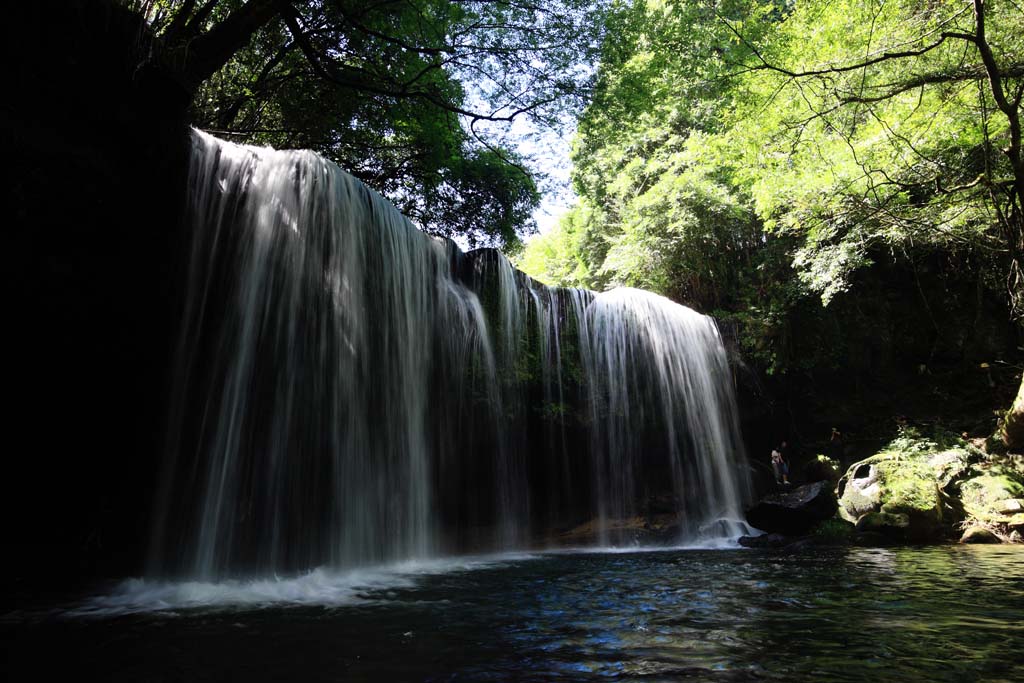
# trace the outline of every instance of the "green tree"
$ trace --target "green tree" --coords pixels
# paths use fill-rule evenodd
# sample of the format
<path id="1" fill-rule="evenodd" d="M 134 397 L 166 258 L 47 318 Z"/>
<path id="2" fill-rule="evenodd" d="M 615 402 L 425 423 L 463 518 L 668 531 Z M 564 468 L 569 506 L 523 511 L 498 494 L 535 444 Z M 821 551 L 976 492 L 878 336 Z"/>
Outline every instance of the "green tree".
<path id="1" fill-rule="evenodd" d="M 750 49 L 733 38 L 717 11 L 747 17 L 751 25 L 770 26 L 780 12 L 773 3 L 729 1 L 717 8 L 708 2 L 652 1 L 621 6 L 608 17 L 594 97 L 581 118 L 573 152 L 573 181 L 580 203 L 555 233 L 531 241 L 522 262 L 529 270 L 559 282 L 601 288 L 618 285 L 646 287 L 706 309 L 720 307 L 741 288 L 738 278 L 762 243 L 760 224 L 747 194 L 730 182 L 731 168 L 708 144 L 722 129 L 725 114 L 734 104 L 735 91 L 724 77 L 730 62 L 742 60 Z"/>
<path id="2" fill-rule="evenodd" d="M 748 94 L 748 105 L 737 112 L 729 134 L 738 151 L 737 180 L 748 188 L 768 229 L 797 232 L 806 239 L 795 259 L 807 284 L 828 299 L 846 286 L 849 273 L 865 263 L 867 250 L 880 243 L 896 247 L 916 242 L 1006 252 L 1011 273 L 1010 293 L 1020 294 L 1018 255 L 1021 244 L 1020 76 L 1024 74 L 1024 43 L 1019 34 L 1020 9 L 1008 1 L 988 8 L 980 0 L 971 6 L 960 2 L 920 3 L 803 2 L 760 47 L 740 28 L 722 17 L 738 39 L 750 48 L 750 58 L 735 72 Z"/>
<path id="3" fill-rule="evenodd" d="M 1024 9 L 1012 0 L 973 0 L 969 2 L 801 2 L 768 41 L 760 42 L 723 16 L 723 21 L 751 53 L 737 73 L 760 116 L 755 122 L 748 106 L 731 128 L 745 144 L 738 179 L 750 191 L 768 227 L 801 235 L 804 241 L 794 260 L 804 283 L 821 294 L 824 302 L 848 287 L 852 271 L 869 262 L 868 252 L 879 245 L 903 250 L 918 245 L 981 253 L 990 264 L 990 272 L 1005 283 L 1013 318 L 1024 316 L 1024 278 L 1021 261 L 1024 244 L 1024 160 L 1021 137 L 1021 104 L 1024 93 Z M 1014 448 L 1024 445 L 1024 382 L 1004 425 L 1005 440 Z"/>
<path id="4" fill-rule="evenodd" d="M 511 152 L 503 134 L 511 122 L 528 116 L 537 125 L 555 125 L 586 94 L 587 74 L 578 68 L 598 41 L 592 10 L 579 0 L 562 0 L 542 5 L 516 0 L 425 0 L 421 2 L 334 0 L 124 0 L 146 15 L 161 40 L 161 61 L 195 92 L 193 114 L 196 125 L 239 141 L 315 149 L 379 190 L 431 233 L 464 235 L 470 241 L 515 245 L 520 233 L 530 230 L 539 195 L 528 161 Z"/>
<path id="5" fill-rule="evenodd" d="M 1021 226 L 1019 115 L 1024 61 L 1021 7 L 1013 2 L 801 0 L 794 3 L 721 1 L 637 0 L 610 15 L 593 102 L 582 118 L 575 147 L 573 177 L 580 204 L 554 234 L 532 240 L 522 262 L 528 269 L 561 282 L 601 287 L 619 284 L 648 286 L 679 299 L 738 318 L 752 339 L 771 339 L 796 306 L 804 308 L 817 296 L 824 305 L 853 286 L 855 274 L 880 254 L 954 253 L 985 265 L 990 287 L 1009 291 L 1019 307 Z M 777 354 L 761 349 L 771 367 Z"/>

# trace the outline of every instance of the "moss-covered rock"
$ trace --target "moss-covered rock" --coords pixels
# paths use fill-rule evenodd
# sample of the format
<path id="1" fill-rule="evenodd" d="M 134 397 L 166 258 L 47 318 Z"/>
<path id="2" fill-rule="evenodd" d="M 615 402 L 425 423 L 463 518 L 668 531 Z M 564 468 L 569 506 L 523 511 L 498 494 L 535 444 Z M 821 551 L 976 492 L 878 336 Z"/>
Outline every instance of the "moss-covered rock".
<path id="1" fill-rule="evenodd" d="M 983 522 L 995 523 L 1002 522 L 1022 511 L 1020 498 L 1024 496 L 1024 485 L 1013 476 L 1001 471 L 983 473 L 968 479 L 961 485 L 961 498 L 966 512 L 972 517 Z"/>
<path id="2" fill-rule="evenodd" d="M 1024 461 L 1018 456 L 998 455 L 976 464 L 959 488 L 961 500 L 968 520 L 989 529 L 1009 539 L 1014 531 L 1024 531 Z"/>
<path id="3" fill-rule="evenodd" d="M 1000 540 L 1011 540 L 1024 534 L 1024 457 L 1008 454 L 986 454 L 956 436 L 946 434 L 928 438 L 908 429 L 878 454 L 852 465 L 840 480 L 838 486 L 839 515 L 856 526 L 857 532 L 886 536 L 894 540 L 928 541 L 960 537 L 962 529 L 970 530 L 963 537 L 964 542 L 983 542 L 983 528 Z"/>
<path id="4" fill-rule="evenodd" d="M 910 526 L 910 518 L 908 514 L 904 513 L 874 512 L 868 512 L 858 519 L 855 526 L 856 531 L 860 533 L 869 532 L 883 533 L 889 536 L 903 536 L 907 534 Z"/>
<path id="5" fill-rule="evenodd" d="M 953 437 L 926 439 L 915 433 L 906 432 L 879 453 L 850 467 L 838 483 L 839 513 L 842 518 L 856 525 L 858 532 L 880 533 L 908 541 L 932 541 L 955 536 L 954 526 L 963 519 L 963 511 L 957 500 L 957 486 L 971 471 L 971 464 L 981 455 L 965 443 Z"/>
<path id="6" fill-rule="evenodd" d="M 836 516 L 819 523 L 810 533 L 824 542 L 836 544 L 846 544 L 851 542 L 854 532 L 854 526 L 848 522 Z"/>

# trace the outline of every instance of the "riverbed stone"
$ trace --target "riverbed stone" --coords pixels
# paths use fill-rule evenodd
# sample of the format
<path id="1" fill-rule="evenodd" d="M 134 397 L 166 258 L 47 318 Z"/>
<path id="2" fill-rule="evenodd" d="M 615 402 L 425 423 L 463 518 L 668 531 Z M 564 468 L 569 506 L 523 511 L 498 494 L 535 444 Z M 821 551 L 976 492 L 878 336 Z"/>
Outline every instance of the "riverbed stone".
<path id="1" fill-rule="evenodd" d="M 964 530 L 960 543 L 971 544 L 997 544 L 1002 542 L 998 535 L 986 527 L 979 525 L 973 525 Z"/>
<path id="2" fill-rule="evenodd" d="M 772 533 L 797 535 L 805 533 L 818 523 L 834 516 L 837 504 L 829 482 L 822 481 L 798 486 L 789 491 L 766 495 L 761 501 L 747 512 L 748 522 L 756 528 Z"/>

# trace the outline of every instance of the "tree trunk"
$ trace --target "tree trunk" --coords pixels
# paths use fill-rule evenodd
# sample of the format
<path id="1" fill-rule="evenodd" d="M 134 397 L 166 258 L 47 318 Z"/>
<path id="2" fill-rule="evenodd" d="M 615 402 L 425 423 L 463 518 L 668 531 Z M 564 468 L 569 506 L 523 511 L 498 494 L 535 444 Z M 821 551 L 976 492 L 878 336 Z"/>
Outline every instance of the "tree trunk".
<path id="1" fill-rule="evenodd" d="M 184 75 L 192 87 L 196 87 L 215 73 L 238 51 L 247 45 L 255 33 L 279 15 L 282 10 L 290 4 L 290 0 L 250 0 L 233 12 L 229 16 L 205 33 L 190 41 L 185 45 L 176 47 L 184 52 L 186 58 L 183 69 Z"/>
<path id="2" fill-rule="evenodd" d="M 1018 451 L 1024 448 L 1024 377 L 1021 384 L 1016 397 L 1011 407 L 1006 413 L 1000 433 L 1008 449 Z"/>

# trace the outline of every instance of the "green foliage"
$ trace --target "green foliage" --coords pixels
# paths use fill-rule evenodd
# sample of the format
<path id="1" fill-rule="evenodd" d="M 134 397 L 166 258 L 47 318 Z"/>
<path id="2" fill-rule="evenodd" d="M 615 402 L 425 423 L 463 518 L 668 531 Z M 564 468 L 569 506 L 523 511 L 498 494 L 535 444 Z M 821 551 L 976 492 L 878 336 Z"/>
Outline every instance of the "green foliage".
<path id="1" fill-rule="evenodd" d="M 516 249 L 520 236 L 534 230 L 532 215 L 540 200 L 536 181 L 543 175 L 529 169 L 531 161 L 512 152 L 504 137 L 512 121 L 528 117 L 538 126 L 557 124 L 576 108 L 591 76 L 580 67 L 598 43 L 602 3 L 565 0 L 539 5 L 527 2 L 483 0 L 364 3 L 360 0 L 295 0 L 286 3 L 269 0 L 156 1 L 121 0 L 145 13 L 164 41 L 167 62 L 180 66 L 186 78 L 193 72 L 201 74 L 192 110 L 196 125 L 239 142 L 315 149 L 380 192 L 431 233 L 463 236 L 468 244 L 495 244 Z M 254 17 L 248 34 L 224 51 L 209 49 L 224 36 L 217 32 L 248 11 Z M 209 76 L 193 64 L 200 53 L 216 56 L 220 66 Z"/>
<path id="2" fill-rule="evenodd" d="M 1009 116 L 999 108 L 980 50 L 971 5 L 950 0 L 929 3 L 802 0 L 796 2 L 638 0 L 618 6 L 609 17 L 594 98 L 581 119 L 573 153 L 573 182 L 580 201 L 553 233 L 531 240 L 519 265 L 547 282 L 604 288 L 619 285 L 642 286 L 711 312 L 738 325 L 745 351 L 771 373 L 794 369 L 788 347 L 793 319 L 813 319 L 812 305 L 827 304 L 856 286 L 858 273 L 886 254 L 950 253 L 984 265 L 992 287 L 1003 287 L 1021 237 L 1011 186 L 1014 174 Z M 1024 36 L 1020 6 L 1010 2 L 985 3 L 986 40 L 1016 112 L 1024 71 Z M 822 340 L 815 362 L 830 364 L 835 345 Z"/>
<path id="3" fill-rule="evenodd" d="M 838 517 L 835 517 L 830 519 L 822 521 L 813 529 L 812 534 L 816 537 L 832 542 L 845 542 L 852 538 L 854 534 L 854 525 Z"/>
<path id="4" fill-rule="evenodd" d="M 943 31 L 973 31 L 973 15 L 963 3 L 868 3 L 848 2 L 797 2 L 791 15 L 766 39 L 737 82 L 748 96 L 734 112 L 730 130 L 738 181 L 750 194 L 767 230 L 800 234 L 804 243 L 793 255 L 802 283 L 827 301 L 849 287 L 851 273 L 869 263 L 867 253 L 878 244 L 903 251 L 925 243 L 946 249 L 997 250 L 1005 243 L 993 215 L 988 188 L 979 178 L 999 179 L 1011 175 L 1005 156 L 994 151 L 1007 137 L 1007 118 L 999 116 L 975 47 L 959 39 L 937 40 Z M 998 48 L 1000 64 L 1012 71 L 1024 61 L 1024 39 L 1012 28 L 1022 18 L 1010 2 L 988 7 L 989 40 Z M 904 59 L 885 59 L 858 69 L 846 67 L 898 52 L 923 52 Z"/>

